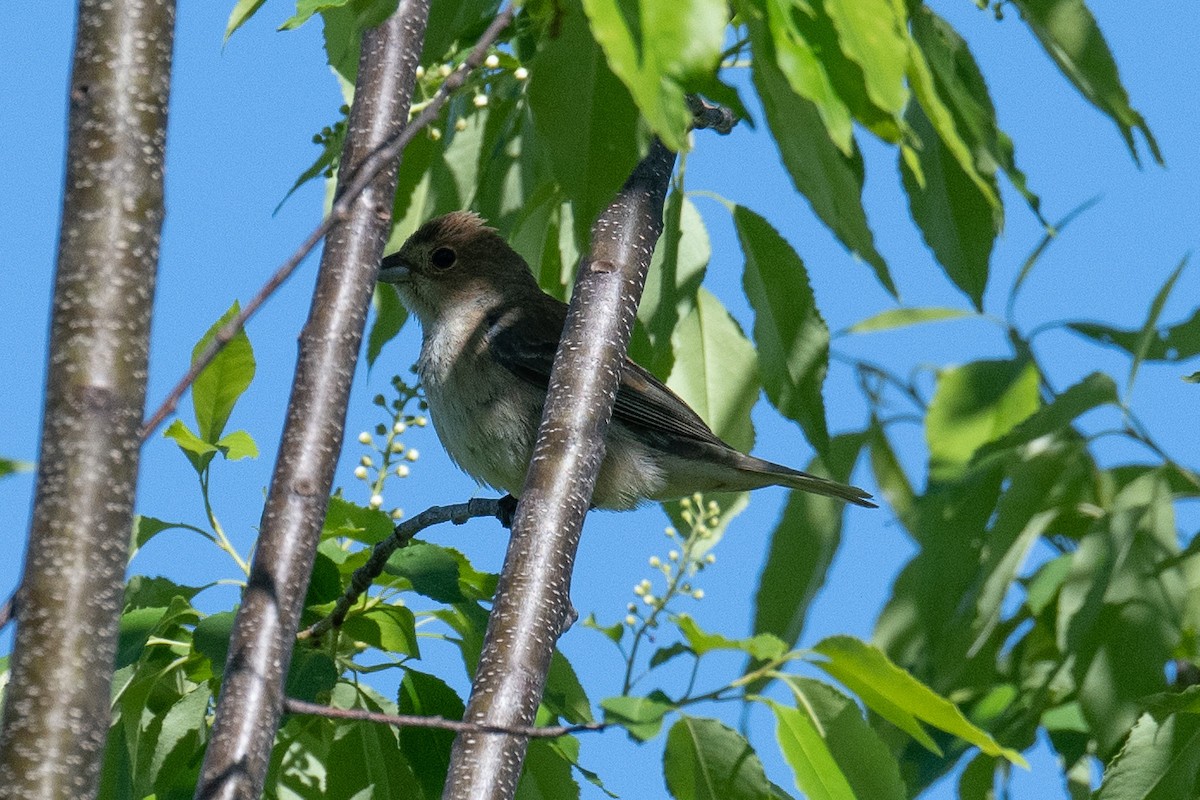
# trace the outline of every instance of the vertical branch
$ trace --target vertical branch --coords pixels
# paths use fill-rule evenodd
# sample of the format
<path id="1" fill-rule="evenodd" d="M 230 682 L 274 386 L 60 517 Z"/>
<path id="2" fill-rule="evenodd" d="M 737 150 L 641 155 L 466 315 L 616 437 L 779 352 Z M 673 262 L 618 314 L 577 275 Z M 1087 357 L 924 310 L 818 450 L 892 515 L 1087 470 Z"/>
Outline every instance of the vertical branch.
<path id="1" fill-rule="evenodd" d="M 109 699 L 138 467 L 138 428 L 144 404 L 150 319 L 163 213 L 163 165 L 175 13 L 174 0 L 81 0 L 71 81 L 66 179 L 54 295 L 45 407 L 30 541 L 19 600 L 18 628 L 0 739 L 0 798 L 73 798 L 94 796 L 110 720 Z"/>
<path id="2" fill-rule="evenodd" d="M 615 200 L 593 225 L 591 253 L 581 263 L 562 339 L 556 355 L 538 438 L 520 501 L 465 719 L 476 724 L 509 728 L 533 724 L 556 641 L 568 623 L 570 578 L 581 529 L 605 450 L 605 437 L 635 316 L 653 249 L 662 229 L 663 203 L 676 156 L 656 139 Z M 528 740 L 508 733 L 460 733 L 454 744 L 444 797 L 459 800 L 507 799 L 514 796 Z"/>
<path id="3" fill-rule="evenodd" d="M 376 273 L 389 230 L 398 169 L 398 159 L 369 182 L 342 222 L 329 231 L 309 317 L 301 335 L 299 357 L 281 443 L 262 520 L 252 571 L 235 621 L 215 723 L 195 797 L 249 800 L 261 796 L 283 700 L 283 688 L 344 431 L 347 400 Z M 338 192 L 342 192 L 369 158 L 405 127 L 429 10 L 429 0 L 402 0 L 396 13 L 382 25 L 364 33 L 355 94 L 341 164 Z"/>

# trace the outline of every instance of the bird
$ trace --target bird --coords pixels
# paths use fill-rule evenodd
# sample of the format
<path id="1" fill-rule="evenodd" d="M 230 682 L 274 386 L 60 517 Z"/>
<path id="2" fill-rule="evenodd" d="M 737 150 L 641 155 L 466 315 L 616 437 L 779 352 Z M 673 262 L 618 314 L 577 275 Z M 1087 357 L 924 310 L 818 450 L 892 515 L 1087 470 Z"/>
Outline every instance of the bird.
<path id="1" fill-rule="evenodd" d="M 404 307 L 417 319 L 422 330 L 422 344 L 416 366 L 435 431 L 454 464 L 479 482 L 518 498 L 522 489 L 542 414 L 553 360 L 566 321 L 567 305 L 541 290 L 525 261 L 494 228 L 473 212 L 457 211 L 428 220 L 397 251 L 382 258 L 379 280 L 394 286 Z M 747 455 L 721 440 L 685 401 L 646 369 L 625 358 L 602 463 L 591 502 L 599 509 L 628 510 L 650 501 L 670 501 L 699 493 L 744 491 L 774 485 L 837 498 L 859 506 L 876 507 L 864 490 Z"/>

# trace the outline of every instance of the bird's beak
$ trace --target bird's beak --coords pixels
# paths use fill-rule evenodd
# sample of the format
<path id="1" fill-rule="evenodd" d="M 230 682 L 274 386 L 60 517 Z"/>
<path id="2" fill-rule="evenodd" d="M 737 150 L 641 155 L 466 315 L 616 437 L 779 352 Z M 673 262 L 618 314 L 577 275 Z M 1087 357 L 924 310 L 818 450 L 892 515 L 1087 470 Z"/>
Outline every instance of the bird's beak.
<path id="1" fill-rule="evenodd" d="M 378 277 L 379 282 L 394 283 L 406 282 L 410 276 L 412 271 L 410 265 L 406 262 L 400 259 L 399 252 L 385 257 L 382 261 Z"/>

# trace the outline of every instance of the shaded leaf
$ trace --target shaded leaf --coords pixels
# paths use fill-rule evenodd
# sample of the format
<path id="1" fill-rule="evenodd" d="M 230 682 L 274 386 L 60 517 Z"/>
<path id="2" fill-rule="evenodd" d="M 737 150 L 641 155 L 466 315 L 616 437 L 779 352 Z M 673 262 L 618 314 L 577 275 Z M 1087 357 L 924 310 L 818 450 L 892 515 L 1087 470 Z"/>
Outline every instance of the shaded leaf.
<path id="1" fill-rule="evenodd" d="M 449 765 L 450 749 L 456 734 L 452 731 L 430 728 L 402 727 L 399 732 L 400 743 L 427 798 L 441 797 Z M 464 703 L 455 690 L 435 676 L 405 668 L 398 695 L 398 709 L 401 714 L 416 714 L 424 716 L 438 716 L 452 720 L 461 720 L 465 709 Z"/>
<path id="2" fill-rule="evenodd" d="M 459 603 L 469 600 L 490 599 L 495 590 L 496 575 L 477 571 L 461 553 L 456 550 L 421 541 L 413 541 L 407 546 L 396 551 L 389 559 L 385 570 L 388 574 L 408 580 L 413 590 L 438 602 L 447 603 Z"/>
<path id="3" fill-rule="evenodd" d="M 716 720 L 683 715 L 669 730 L 664 755 L 664 774 L 669 792 L 677 800 L 760 800 L 773 794 L 760 760 L 748 742 L 737 733 Z"/>
<path id="4" fill-rule="evenodd" d="M 381 510 L 359 505 L 347 500 L 339 494 L 330 497 L 322 532 L 323 539 L 344 537 L 368 545 L 374 545 L 390 537 L 394 531 L 395 523 L 387 513 Z"/>
<path id="5" fill-rule="evenodd" d="M 755 313 L 753 332 L 759 355 L 760 374 L 768 398 L 781 413 L 799 423 L 809 441 L 820 454 L 828 455 L 829 440 L 822 389 L 829 361 L 829 332 L 818 310 L 803 262 L 784 238 L 762 217 L 741 205 L 733 210 L 734 221 L 746 260 L 743 273 L 743 287 Z"/>
<path id="6" fill-rule="evenodd" d="M 626 729 L 631 737 L 639 741 L 645 741 L 656 737 L 661 729 L 664 716 L 674 710 L 675 706 L 648 697 L 618 696 L 601 700 L 600 705 L 605 711 L 604 719 L 606 723 L 615 723 Z"/>
<path id="7" fill-rule="evenodd" d="M 1000 439 L 985 445 L 978 450 L 976 457 L 981 459 L 1031 442 L 1049 434 L 1067 431 L 1075 419 L 1087 412 L 1103 405 L 1119 403 L 1116 385 L 1108 375 L 1096 372 L 1089 375 L 1064 391 L 1047 404 L 1021 422 Z"/>
<path id="8" fill-rule="evenodd" d="M 1142 133 L 1155 160 L 1162 164 L 1162 157 L 1157 144 L 1142 115 L 1131 107 L 1127 93 L 1120 80 L 1115 60 L 1094 18 L 1082 0 L 1013 0 L 1022 13 L 1021 17 L 1030 27 L 1045 50 L 1084 97 L 1113 120 L 1118 127 L 1134 159 L 1139 159 L 1132 131 L 1137 130 Z"/>
<path id="9" fill-rule="evenodd" d="M 1193 715 L 1170 715 L 1160 721 L 1145 713 L 1135 724 L 1122 751 L 1106 770 L 1103 782 L 1094 796 L 1096 800 L 1174 800 L 1178 798 L 1195 797 L 1200 789 L 1200 717 Z"/>
<path id="10" fill-rule="evenodd" d="M 363 613 L 351 613 L 345 620 L 342 627 L 342 632 L 354 640 L 387 652 L 419 657 L 419 651 L 413 612 L 406 607 L 389 604 L 380 604 Z"/>

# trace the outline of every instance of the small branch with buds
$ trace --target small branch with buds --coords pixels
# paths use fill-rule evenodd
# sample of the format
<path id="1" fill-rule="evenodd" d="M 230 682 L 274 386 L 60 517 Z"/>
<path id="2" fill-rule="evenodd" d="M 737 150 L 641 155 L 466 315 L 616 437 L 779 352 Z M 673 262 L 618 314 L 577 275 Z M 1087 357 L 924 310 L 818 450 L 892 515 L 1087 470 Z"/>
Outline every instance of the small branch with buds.
<path id="1" fill-rule="evenodd" d="M 397 525 L 391 536 L 375 545 L 372 554 L 366 563 L 354 572 L 349 585 L 331 613 L 297 635 L 297 639 L 308 639 L 320 637 L 332 629 L 340 627 L 350 609 L 382 573 L 390 557 L 396 550 L 406 546 L 419 532 L 434 525 L 448 522 L 460 526 L 472 518 L 495 517 L 504 523 L 511 519 L 512 507 L 505 499 L 475 498 L 467 502 L 446 506 L 434 506 Z"/>
<path id="2" fill-rule="evenodd" d="M 473 723 L 432 716 L 389 714 L 359 709 L 345 709 L 316 704 L 287 697 L 284 701 L 284 710 L 288 713 L 320 716 L 333 719 L 372 722 L 402 727 L 419 727 L 440 729 L 463 733 L 503 733 L 531 739 L 550 739 L 581 732 L 601 731 L 609 727 L 608 723 L 596 722 L 565 726 L 515 726 L 507 727 Z"/>

